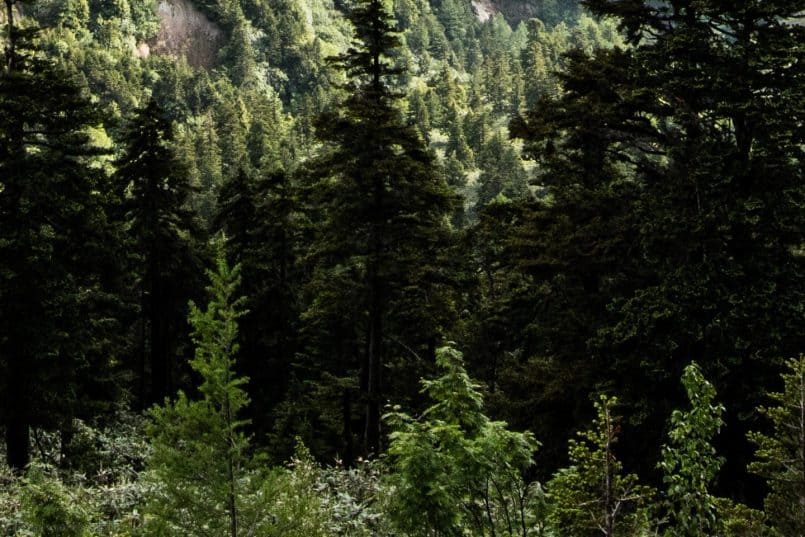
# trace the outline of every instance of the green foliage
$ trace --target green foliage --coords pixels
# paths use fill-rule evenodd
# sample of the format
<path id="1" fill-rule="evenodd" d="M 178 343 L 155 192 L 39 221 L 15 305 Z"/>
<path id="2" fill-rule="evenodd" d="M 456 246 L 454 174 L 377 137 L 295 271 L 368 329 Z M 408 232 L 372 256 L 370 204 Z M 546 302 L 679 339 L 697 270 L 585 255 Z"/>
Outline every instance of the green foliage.
<path id="1" fill-rule="evenodd" d="M 248 452 L 249 438 L 242 430 L 246 422 L 238 417 L 249 401 L 243 386 L 247 380 L 234 374 L 234 357 L 238 350 L 237 338 L 237 320 L 243 313 L 241 306 L 244 299 L 234 297 L 239 281 L 239 267 L 230 269 L 220 254 L 216 272 L 209 271 L 211 300 L 204 311 L 191 303 L 190 319 L 196 351 L 190 365 L 201 378 L 199 389 L 202 399 L 193 401 L 181 391 L 176 401 L 152 409 L 148 433 L 152 440 L 153 452 L 149 460 L 149 477 L 155 485 L 146 505 L 146 530 L 151 535 L 246 535 L 269 523 L 267 508 L 257 501 L 264 485 L 260 475 L 251 468 L 252 460 Z"/>
<path id="2" fill-rule="evenodd" d="M 115 395 L 109 381 L 108 353 L 116 340 L 122 301 L 115 276 L 121 272 L 121 230 L 110 221 L 115 200 L 102 162 L 107 150 L 94 145 L 90 130 L 100 124 L 102 115 L 80 84 L 80 78 L 43 52 L 44 45 L 31 21 L 19 21 L 18 3 L 8 0 L 3 25 L 5 56 L 0 72 L 0 335 L 0 419 L 5 431 L 8 463 L 21 472 L 29 458 L 29 429 L 35 425 L 53 430 L 69 424 L 75 415 L 91 412 Z"/>
<path id="3" fill-rule="evenodd" d="M 139 295 L 141 323 L 135 354 L 137 366 L 132 367 L 140 383 L 138 397 L 142 405 L 158 402 L 170 392 L 177 383 L 178 358 L 181 354 L 187 301 L 193 294 L 200 262 L 197 256 L 201 234 L 195 215 L 187 206 L 192 187 L 189 183 L 185 163 L 179 159 L 172 145 L 174 138 L 173 124 L 157 101 L 153 99 L 138 111 L 125 132 L 123 153 L 117 161 L 115 180 L 118 194 L 122 200 L 119 219 L 129 235 L 132 252 L 130 268 L 134 276 L 133 293 Z"/>
<path id="4" fill-rule="evenodd" d="M 319 479 L 321 470 L 305 447 L 299 444 L 288 468 L 274 468 L 268 474 L 260 495 L 254 496 L 251 501 L 255 503 L 254 508 L 267 510 L 270 514 L 270 523 L 262 525 L 259 535 L 270 537 L 329 537 L 329 514 L 324 507 L 324 501 L 319 486 Z"/>
<path id="5" fill-rule="evenodd" d="M 328 514 L 330 535 L 354 537 L 382 537 L 395 535 L 391 521 L 387 515 L 389 490 L 383 484 L 385 469 L 381 460 L 364 460 L 358 462 L 354 467 L 348 468 L 338 465 L 323 468 L 319 475 L 316 490 L 325 490 L 324 508 Z"/>
<path id="6" fill-rule="evenodd" d="M 539 445 L 531 434 L 508 431 L 505 423 L 490 420 L 483 412 L 482 396 L 465 371 L 460 352 L 448 346 L 437 350 L 436 364 L 441 374 L 437 379 L 423 381 L 423 391 L 434 403 L 416 420 L 399 411 L 389 414 L 386 418 L 392 429 L 388 451 L 390 467 L 389 482 L 391 487 L 388 514 L 402 530 L 413 536 L 442 535 L 487 534 L 527 536 L 534 534 L 533 508 L 538 499 L 538 487 L 523 480 L 522 473 L 533 464 L 532 455 Z"/>
<path id="7" fill-rule="evenodd" d="M 81 500 L 73 496 L 69 490 L 52 473 L 52 469 L 38 465 L 30 465 L 21 492 L 21 505 L 24 519 L 30 529 L 30 535 L 35 535 L 41 537 L 89 537 L 89 523 L 90 515 L 83 509 Z M 26 535 L 25 530 L 17 535 Z"/>
<path id="8" fill-rule="evenodd" d="M 601 395 L 595 403 L 596 415 L 592 428 L 578 433 L 578 439 L 569 440 L 569 454 L 570 466 L 559 471 L 547 485 L 553 509 L 550 515 L 551 524 L 563 535 L 577 536 L 602 534 L 608 537 L 644 535 L 648 519 L 647 507 L 652 503 L 654 493 L 653 489 L 639 484 L 637 474 L 623 475 L 623 466 L 614 453 L 620 430 L 621 418 L 613 413 L 618 403 L 616 398 Z"/>
<path id="9" fill-rule="evenodd" d="M 500 13 L 481 23 L 466 0 L 399 0 L 346 2 L 326 0 L 194 0 L 223 35 L 214 68 L 192 61 L 199 35 L 175 47 L 151 0 L 8 0 L 5 4 L 0 96 L 0 411 L 9 459 L 20 472 L 33 444 L 61 471 L 30 479 L 1 475 L 0 525 L 7 534 L 45 534 L 41 520 L 62 521 L 63 531 L 114 534 L 137 530 L 142 495 L 148 493 L 146 532 L 295 535 L 466 534 L 518 535 L 585 532 L 628 533 L 644 522 L 635 510 L 610 503 L 641 489 L 611 455 L 617 428 L 606 415 L 570 444 L 571 466 L 557 474 L 546 495 L 520 478 L 536 444 L 486 416 L 502 417 L 549 440 L 536 473 L 548 474 L 565 462 L 563 439 L 588 417 L 587 394 L 602 389 L 621 394 L 629 434 L 617 447 L 625 469 L 651 474 L 668 410 L 681 402 L 675 378 L 691 355 L 709 357 L 702 365 L 730 407 L 724 449 L 730 458 L 717 485 L 755 506 L 743 474 L 748 450 L 743 437 L 764 390 L 775 381 L 777 357 L 800 351 L 803 284 L 802 243 L 802 45 L 801 4 L 790 0 L 748 5 L 709 1 L 619 2 L 588 0 L 591 17 L 575 1 L 497 2 Z M 705 418 L 677 412 L 662 463 L 668 474 L 665 514 L 672 535 L 761 535 L 761 513 L 709 493 L 714 468 Z M 205 246 L 201 226 L 226 230 L 228 257 L 241 264 L 249 313 L 240 318 L 238 364 L 233 324 L 194 308 L 198 357 L 185 369 L 187 300 L 199 292 Z M 783 534 L 799 535 L 797 500 L 803 495 L 792 469 L 798 443 L 784 434 L 798 409 L 775 399 L 770 432 L 752 434 L 760 458 L 752 468 L 770 481 L 766 518 Z M 180 388 L 187 394 L 155 413 L 151 478 L 137 481 L 145 446 L 134 430 L 102 412 L 127 393 L 144 406 Z M 390 399 L 421 418 L 396 414 L 391 477 L 381 484 L 382 465 L 355 465 L 357 455 L 384 451 L 379 409 Z M 338 456 L 348 468 L 322 468 L 301 451 L 289 468 L 268 468 L 251 454 L 251 439 L 282 461 L 298 432 L 317 455 Z M 488 411 L 467 376 L 433 356 L 443 338 L 461 335 L 471 374 L 488 384 Z M 436 403 L 420 414 L 416 380 L 435 365 L 453 371 L 425 386 Z M 526 139 L 523 148 L 500 135 L 511 117 L 511 132 Z M 223 419 L 222 397 L 242 412 Z M 537 15 L 513 30 L 512 18 Z M 326 70 L 327 56 L 342 70 Z"/>
<path id="10" fill-rule="evenodd" d="M 432 157 L 414 128 L 405 124 L 396 103 L 402 98 L 395 88 L 402 71 L 394 57 L 401 43 L 385 4 L 379 0 L 366 0 L 355 5 L 348 16 L 356 28 L 353 46 L 332 60 L 347 78 L 345 89 L 349 92 L 333 112 L 321 114 L 316 135 L 324 145 L 321 155 L 308 164 L 308 215 L 313 234 L 307 259 L 311 276 L 306 287 L 305 336 L 309 343 L 304 358 L 309 369 L 325 373 L 320 384 L 333 402 L 319 413 L 339 416 L 341 424 L 330 419 L 329 434 L 339 436 L 345 460 L 350 464 L 355 450 L 353 430 L 360 431 L 360 448 L 365 456 L 379 453 L 382 443 L 380 427 L 381 406 L 390 393 L 398 397 L 413 397 L 413 365 L 428 358 L 450 317 L 451 277 L 444 255 L 450 240 L 447 220 L 454 199 Z M 353 417 L 352 403 L 360 405 L 359 418 Z M 388 368 L 405 371 L 403 375 L 387 374 Z"/>
<path id="11" fill-rule="evenodd" d="M 757 447 L 755 455 L 757 460 L 750 465 L 750 470 L 767 479 L 770 491 L 765 500 L 765 511 L 769 521 L 784 537 L 805 534 L 805 449 L 805 355 L 786 361 L 786 371 L 782 376 L 784 387 L 783 391 L 768 394 L 775 406 L 765 406 L 758 409 L 771 423 L 772 429 L 769 433 L 751 432 L 748 437 Z"/>
<path id="12" fill-rule="evenodd" d="M 766 525 L 766 517 L 763 512 L 748 507 L 744 505 L 725 498 L 716 498 L 717 509 L 723 525 L 722 534 L 725 537 L 775 537 L 777 534 Z"/>
<path id="13" fill-rule="evenodd" d="M 713 386 L 704 378 L 698 365 L 694 362 L 685 367 L 682 379 L 691 407 L 688 411 L 676 410 L 671 415 L 667 444 L 663 446 L 662 457 L 659 466 L 663 470 L 665 489 L 665 507 L 670 524 L 664 535 L 668 537 L 706 537 L 715 535 L 722 529 L 723 523 L 715 497 L 710 492 L 711 485 L 724 461 L 718 456 L 711 442 L 723 424 L 722 417 L 724 406 L 715 402 L 716 392 Z"/>
<path id="14" fill-rule="evenodd" d="M 553 27 L 551 45 L 537 24 L 530 28 L 526 57 L 536 66 L 538 51 L 545 59 L 568 45 L 578 45 L 562 59 L 561 92 L 550 98 L 544 93 L 524 119 L 512 121 L 512 133 L 526 139 L 524 154 L 535 159 L 540 202 L 525 207 L 523 223 L 512 241 L 522 249 L 516 263 L 533 278 L 537 305 L 525 304 L 523 310 L 534 313 L 518 345 L 539 366 L 529 382 L 511 387 L 510 393 L 539 394 L 541 408 L 568 408 L 598 386 L 615 387 L 642 435 L 623 457 L 648 473 L 669 409 L 681 403 L 675 380 L 690 357 L 702 357 L 701 367 L 719 388 L 726 405 L 728 468 L 717 487 L 732 491 L 750 479 L 745 472 L 751 450 L 744 433 L 752 427 L 763 390 L 774 382 L 774 365 L 782 357 L 801 351 L 801 324 L 805 279 L 799 253 L 802 227 L 802 188 L 802 157 L 799 118 L 803 104 L 801 68 L 789 69 L 791 53 L 801 50 L 805 28 L 792 22 L 800 7 L 790 0 L 756 9 L 720 2 L 697 4 L 674 0 L 656 3 L 591 0 L 585 3 L 595 17 L 615 19 L 630 46 L 598 51 L 593 44 L 606 37 L 602 26 L 580 17 L 578 24 Z M 538 429 L 547 417 L 534 415 L 529 421 Z"/>
<path id="15" fill-rule="evenodd" d="M 503 140 L 499 134 L 495 134 L 488 142 L 484 143 L 477 156 L 477 162 L 482 171 L 478 179 L 478 193 L 476 205 L 476 211 L 500 196 L 505 199 L 512 200 L 520 200 L 528 197 L 527 177 L 515 149 L 510 144 Z"/>

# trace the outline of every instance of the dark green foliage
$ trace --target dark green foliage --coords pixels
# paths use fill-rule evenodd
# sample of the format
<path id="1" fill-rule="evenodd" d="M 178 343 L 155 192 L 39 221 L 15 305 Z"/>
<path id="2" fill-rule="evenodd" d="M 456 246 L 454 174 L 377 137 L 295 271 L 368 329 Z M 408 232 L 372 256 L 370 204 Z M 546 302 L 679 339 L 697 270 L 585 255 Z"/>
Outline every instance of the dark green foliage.
<path id="1" fill-rule="evenodd" d="M 335 378 L 358 380 L 341 384 L 339 407 L 343 406 L 342 441 L 346 453 L 352 453 L 352 404 L 360 403 L 361 425 L 356 425 L 364 453 L 377 453 L 381 447 L 380 409 L 389 395 L 411 393 L 413 371 L 433 352 L 442 326 L 448 321 L 450 275 L 440 261 L 449 240 L 446 218 L 450 214 L 453 199 L 432 158 L 414 129 L 405 126 L 395 103 L 399 96 L 393 89 L 393 77 L 401 73 L 389 57 L 400 42 L 380 0 L 371 0 L 357 5 L 349 16 L 356 28 L 353 46 L 334 61 L 347 73 L 349 94 L 335 113 L 321 117 L 317 134 L 327 145 L 327 152 L 309 167 L 315 182 L 311 190 L 311 221 L 316 222 L 314 239 L 309 255 L 312 277 L 307 289 L 310 298 L 304 317 L 311 361 Z"/>
<path id="2" fill-rule="evenodd" d="M 757 446 L 756 455 L 757 460 L 750 465 L 750 470 L 766 478 L 771 489 L 765 500 L 765 509 L 769 522 L 784 536 L 802 535 L 805 531 L 805 440 L 805 358 L 801 357 L 787 361 L 787 371 L 783 374 L 784 388 L 782 392 L 769 394 L 776 406 L 760 407 L 759 411 L 771 421 L 773 429 L 767 434 L 756 432 L 750 433 L 749 438 Z"/>
<path id="3" fill-rule="evenodd" d="M 239 360 L 218 372 L 251 380 L 237 388 L 252 401 L 241 416 L 257 450 L 284 461 L 300 435 L 320 460 L 338 458 L 352 469 L 322 469 L 302 455 L 292 469 L 258 470 L 245 450 L 234 511 L 255 513 L 259 522 L 233 529 L 231 477 L 221 464 L 230 461 L 206 386 L 164 406 L 165 435 L 154 437 L 163 459 L 149 500 L 147 530 L 159 534 L 216 533 L 274 535 L 391 535 L 390 515 L 413 534 L 563 535 L 650 533 L 665 522 L 671 534 L 707 533 L 724 537 L 796 533 L 798 484 L 779 460 L 796 460 L 797 443 L 778 431 L 797 422 L 782 406 L 764 410 L 773 422 L 753 439 L 760 447 L 754 469 L 768 480 L 767 523 L 758 510 L 764 490 L 760 477 L 744 475 L 751 451 L 744 432 L 757 427 L 755 408 L 776 385 L 780 357 L 803 351 L 803 295 L 802 2 L 751 3 L 589 0 L 590 16 L 574 1 L 494 2 L 500 12 L 483 21 L 486 3 L 454 0 L 399 0 L 391 4 L 373 0 L 192 0 L 209 19 L 201 25 L 220 37 L 220 54 L 198 62 L 206 32 L 181 33 L 198 15 L 182 2 L 115 0 L 11 0 L 0 18 L 6 25 L 0 96 L 0 415 L 13 466 L 22 467 L 33 438 L 36 456 L 61 463 L 60 476 L 41 480 L 44 510 L 23 521 L 22 478 L 0 476 L 0 532 L 47 532 L 37 519 L 74 535 L 85 530 L 85 513 L 92 533 L 139 531 L 143 484 L 134 483 L 144 453 L 133 456 L 87 433 L 80 415 L 107 431 L 103 412 L 113 398 L 144 406 L 212 372 L 184 365 L 190 349 L 185 305 L 199 290 L 206 244 L 201 228 L 224 232 L 227 258 L 242 265 L 246 312 L 240 317 Z M 417 381 L 447 359 L 435 350 L 445 338 L 461 341 L 471 375 L 483 381 L 489 413 L 547 441 L 528 477 L 555 478 L 546 493 L 520 479 L 526 460 L 516 442 L 468 397 L 461 413 L 438 402 L 424 413 Z M 673 430 L 693 429 L 661 449 L 668 413 L 686 402 L 676 380 L 689 360 L 696 358 L 727 404 L 723 434 L 713 440 L 726 460 L 717 481 L 707 460 L 712 424 L 677 412 Z M 385 403 L 400 404 L 422 419 L 399 418 L 392 444 L 394 479 L 353 483 L 358 457 L 386 451 L 379 410 Z M 658 459 L 671 474 L 661 522 L 616 509 L 639 477 L 659 485 Z M 439 402 L 479 393 L 454 362 L 443 378 L 427 385 Z M 589 393 L 618 393 L 624 420 L 616 424 L 604 400 L 597 422 L 591 414 Z M 215 493 L 189 482 L 190 472 L 213 477 Z M 595 425 L 567 449 L 567 439 L 592 419 Z M 522 143 L 501 136 L 506 122 Z M 198 490 L 192 510 L 183 494 Z M 124 470 L 105 470 L 124 457 Z M 716 499 L 709 486 L 732 496 Z M 540 16 L 513 26 L 518 16 Z M 619 21 L 629 46 L 614 28 Z"/>
<path id="4" fill-rule="evenodd" d="M 300 225 L 295 190 L 288 173 L 277 170 L 256 180 L 242 170 L 235 178 L 224 185 L 220 193 L 216 223 L 225 233 L 228 256 L 243 267 L 244 280 L 243 289 L 247 296 L 247 311 L 240 322 L 241 357 L 238 369 L 250 378 L 249 391 L 253 402 L 250 412 L 255 429 L 260 438 L 271 429 L 272 410 L 287 396 L 291 365 L 297 352 L 300 277 L 298 263 Z M 293 449 L 293 437 L 283 439 L 286 449 Z"/>
<path id="5" fill-rule="evenodd" d="M 125 151 L 117 162 L 116 185 L 123 201 L 120 219 L 126 227 L 133 250 L 132 269 L 136 277 L 134 293 L 139 296 L 141 309 L 136 335 L 137 343 L 132 365 L 139 383 L 138 398 L 143 407 L 161 401 L 176 390 L 181 375 L 179 358 L 183 355 L 187 299 L 193 296 L 201 262 L 198 258 L 200 231 L 194 215 L 187 206 L 191 188 L 188 182 L 187 169 L 176 156 L 172 147 L 173 126 L 153 99 L 132 121 L 124 137 Z"/>
<path id="6" fill-rule="evenodd" d="M 680 398 L 671 383 L 688 360 L 695 357 L 720 388 L 727 407 L 728 484 L 733 479 L 748 487 L 740 493 L 752 497 L 752 488 L 741 474 L 750 450 L 742 437 L 762 391 L 774 379 L 769 363 L 802 347 L 801 314 L 805 276 L 798 250 L 802 243 L 802 154 L 801 150 L 802 66 L 786 59 L 803 45 L 803 27 L 787 23 L 798 9 L 792 1 L 761 7 L 671 1 L 656 5 L 601 1 L 587 2 L 594 14 L 619 16 L 633 46 L 624 50 L 585 52 L 579 49 L 568 56 L 563 96 L 538 103 L 523 125 L 515 123 L 512 131 L 532 141 L 527 150 L 547 166 L 541 178 L 550 195 L 531 216 L 518 241 L 526 248 L 521 263 L 542 281 L 565 287 L 552 302 L 564 302 L 563 314 L 579 320 L 569 345 L 548 349 L 542 344 L 530 352 L 572 370 L 591 372 L 585 392 L 596 382 L 616 385 L 644 430 L 658 437 L 669 402 Z M 554 324 L 555 312 L 535 319 L 534 328 L 557 327 L 551 333 L 568 337 L 572 332 Z M 634 447 L 635 458 L 643 459 L 648 445 Z M 583 45 L 581 38 L 592 26 L 583 26 L 574 40 Z"/>
<path id="7" fill-rule="evenodd" d="M 8 463 L 19 470 L 28 462 L 29 427 L 66 428 L 76 413 L 90 410 L 89 403 L 113 396 L 106 385 L 109 372 L 107 352 L 117 326 L 117 300 L 114 295 L 119 259 L 120 238 L 107 215 L 112 202 L 110 184 L 98 162 L 104 150 L 92 144 L 89 129 L 100 123 L 100 115 L 70 74 L 42 56 L 36 29 L 15 24 L 16 2 L 7 0 L 4 31 L 6 53 L 0 74 L 0 335 L 0 392 L 3 397 L 0 414 L 5 429 Z"/>

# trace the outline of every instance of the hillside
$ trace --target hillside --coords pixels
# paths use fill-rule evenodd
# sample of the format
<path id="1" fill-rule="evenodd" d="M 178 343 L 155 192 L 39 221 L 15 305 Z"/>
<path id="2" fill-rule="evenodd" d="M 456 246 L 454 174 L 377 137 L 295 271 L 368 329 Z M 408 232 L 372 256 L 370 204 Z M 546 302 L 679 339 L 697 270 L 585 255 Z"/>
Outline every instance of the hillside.
<path id="1" fill-rule="evenodd" d="M 805 189 L 803 142 L 805 30 L 800 3 L 565 0 L 5 0 L 0 21 L 0 426 L 0 535 L 287 537 L 588 537 L 764 537 L 801 537 L 805 531 L 804 431 Z"/>

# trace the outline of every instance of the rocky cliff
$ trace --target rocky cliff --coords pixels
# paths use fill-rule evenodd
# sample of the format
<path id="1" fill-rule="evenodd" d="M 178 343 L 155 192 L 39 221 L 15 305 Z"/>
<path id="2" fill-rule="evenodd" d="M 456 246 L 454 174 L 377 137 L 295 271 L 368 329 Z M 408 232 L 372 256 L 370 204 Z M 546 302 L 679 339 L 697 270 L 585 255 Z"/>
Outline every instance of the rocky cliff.
<path id="1" fill-rule="evenodd" d="M 159 31 L 156 37 L 145 47 L 140 46 L 140 54 L 145 55 L 152 52 L 184 57 L 191 66 L 198 67 L 209 67 L 215 64 L 218 58 L 218 53 L 224 42 L 224 32 L 196 8 L 192 4 L 189 0 L 160 0 L 157 5 L 157 15 L 159 19 Z"/>

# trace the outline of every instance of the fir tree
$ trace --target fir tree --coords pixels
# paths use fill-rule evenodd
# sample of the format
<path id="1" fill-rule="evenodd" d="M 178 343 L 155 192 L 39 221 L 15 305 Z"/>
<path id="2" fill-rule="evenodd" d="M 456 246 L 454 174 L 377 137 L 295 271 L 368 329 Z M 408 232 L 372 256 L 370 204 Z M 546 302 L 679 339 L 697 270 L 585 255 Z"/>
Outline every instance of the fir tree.
<path id="1" fill-rule="evenodd" d="M 140 297 L 141 314 L 138 354 L 133 368 L 140 383 L 138 397 L 144 406 L 161 400 L 175 389 L 178 378 L 178 358 L 181 354 L 186 315 L 185 304 L 192 295 L 200 264 L 197 254 L 200 232 L 193 213 L 186 207 L 191 189 L 184 164 L 175 156 L 172 146 L 174 128 L 155 101 L 151 100 L 134 118 L 124 138 L 125 151 L 118 161 L 116 176 L 117 187 L 123 200 L 121 219 L 125 224 L 136 252 L 134 271 L 137 277 L 136 290 Z"/>
<path id="2" fill-rule="evenodd" d="M 246 424 L 239 416 L 250 401 L 243 387 L 248 379 L 234 375 L 234 367 L 237 344 L 238 318 L 242 316 L 244 298 L 236 298 L 235 294 L 240 282 L 239 267 L 230 268 L 219 253 L 216 272 L 208 271 L 210 300 L 205 310 L 200 309 L 191 302 L 189 319 L 192 326 L 195 356 L 189 364 L 202 380 L 198 388 L 203 399 L 193 401 L 180 391 L 177 400 L 151 410 L 152 423 L 149 428 L 153 451 L 149 461 L 150 478 L 155 481 L 156 487 L 146 507 L 146 527 L 153 535 L 228 535 L 232 537 L 249 534 L 240 521 L 244 518 L 253 524 L 258 521 L 241 513 L 246 492 L 240 488 L 252 485 L 247 474 L 249 462 L 249 438 L 241 431 Z"/>
<path id="3" fill-rule="evenodd" d="M 321 118 L 318 134 L 331 150 L 312 167 L 313 176 L 320 178 L 311 191 L 319 220 L 311 253 L 313 278 L 308 288 L 316 297 L 305 314 L 313 331 L 320 323 L 348 324 L 316 333 L 318 352 L 327 355 L 332 364 L 342 364 L 331 372 L 342 379 L 359 371 L 362 449 L 366 453 L 377 453 L 381 448 L 380 409 L 388 396 L 406 386 L 396 386 L 391 382 L 413 372 L 407 364 L 433 352 L 440 328 L 446 321 L 448 305 L 445 301 L 450 278 L 438 261 L 448 238 L 447 220 L 453 200 L 431 156 L 413 128 L 405 126 L 395 103 L 401 98 L 392 88 L 401 71 L 390 59 L 400 43 L 389 15 L 381 0 L 370 0 L 357 4 L 349 16 L 356 29 L 352 47 L 334 61 L 347 74 L 349 96 L 340 104 L 337 113 Z M 352 413 L 345 410 L 343 430 L 351 430 Z M 361 355 L 359 363 L 351 363 L 355 355 Z M 394 376 L 384 377 L 388 370 L 396 371 Z"/>
<path id="4" fill-rule="evenodd" d="M 612 413 L 618 403 L 616 398 L 602 395 L 595 403 L 596 413 L 592 429 L 578 433 L 578 440 L 571 439 L 569 449 L 570 467 L 560 470 L 546 486 L 554 506 L 551 516 L 554 525 L 568 535 L 602 535 L 609 537 L 620 535 L 638 535 L 648 519 L 646 508 L 652 500 L 653 490 L 648 487 L 640 485 L 635 474 L 623 475 L 623 465 L 614 455 L 622 418 Z"/>
<path id="5" fill-rule="evenodd" d="M 216 226 L 225 232 L 228 257 L 241 265 L 245 279 L 244 290 L 247 294 L 248 311 L 241 320 L 241 357 L 239 370 L 251 378 L 250 392 L 253 402 L 250 413 L 256 434 L 264 434 L 269 430 L 273 409 L 286 395 L 291 365 L 297 350 L 299 276 L 298 257 L 300 227 L 295 189 L 290 175 L 279 170 L 256 179 L 242 170 L 235 178 L 224 185 L 219 196 Z M 293 448 L 292 437 L 285 439 L 286 447 Z"/>
<path id="6" fill-rule="evenodd" d="M 118 351 L 109 345 L 119 327 L 113 318 L 120 313 L 114 293 L 120 276 L 120 234 L 108 217 L 113 201 L 112 189 L 97 158 L 105 152 L 91 144 L 88 129 L 101 124 L 101 115 L 70 74 L 42 56 L 37 29 L 18 22 L 18 2 L 5 0 L 4 35 L 5 53 L 0 71 L 0 335 L 0 419 L 5 430 L 6 456 L 10 466 L 20 471 L 29 461 L 30 427 L 35 426 L 66 431 L 65 444 L 69 444 L 69 427 L 84 403 L 88 402 L 89 388 L 98 396 L 108 392 L 102 385 L 109 372 L 109 357 Z"/>
<path id="7" fill-rule="evenodd" d="M 771 490 L 765 500 L 765 510 L 768 520 L 784 537 L 791 537 L 805 534 L 805 356 L 797 359 L 792 359 L 787 362 L 787 371 L 783 374 L 784 388 L 782 392 L 769 394 L 776 406 L 761 407 L 759 411 L 771 421 L 773 428 L 770 433 L 751 432 L 749 438 L 757 446 L 756 459 L 750 466 L 750 471 L 758 474 L 767 479 Z"/>

